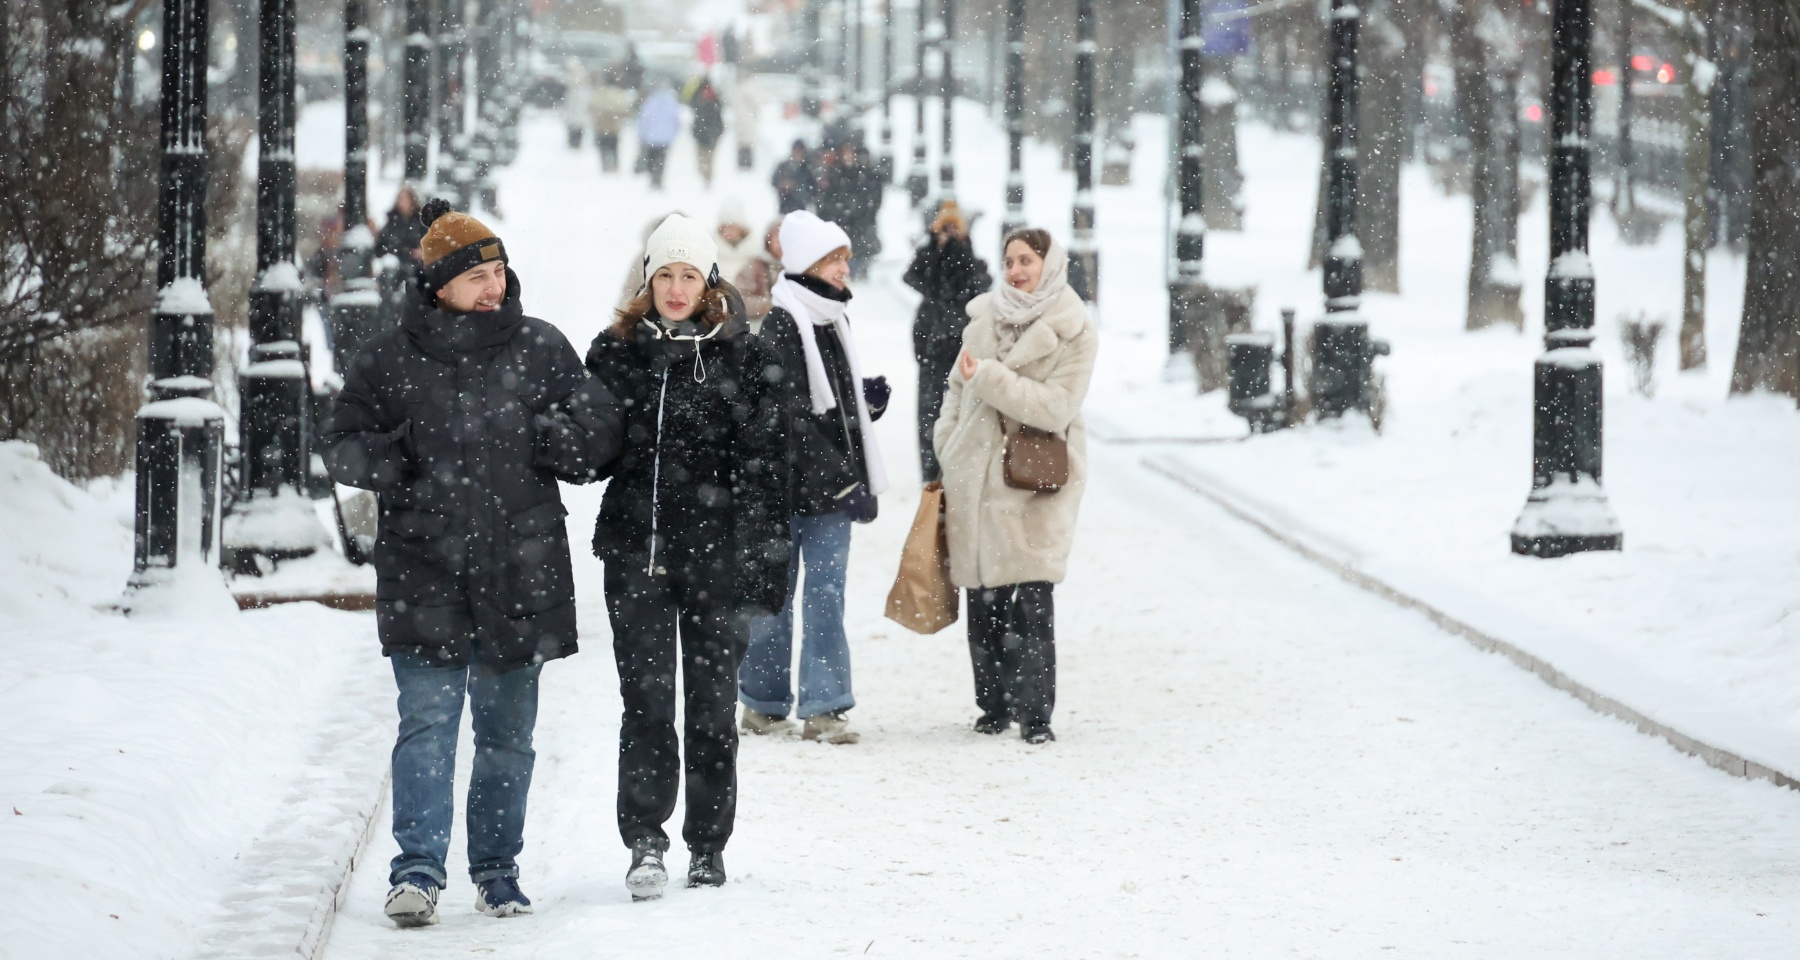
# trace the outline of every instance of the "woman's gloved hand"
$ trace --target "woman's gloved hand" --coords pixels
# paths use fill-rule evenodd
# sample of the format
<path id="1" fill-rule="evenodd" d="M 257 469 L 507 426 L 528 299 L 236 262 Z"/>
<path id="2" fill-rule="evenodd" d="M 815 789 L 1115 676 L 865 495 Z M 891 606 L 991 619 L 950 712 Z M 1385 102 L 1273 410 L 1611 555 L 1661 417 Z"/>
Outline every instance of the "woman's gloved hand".
<path id="1" fill-rule="evenodd" d="M 879 420 L 885 412 L 891 396 L 891 388 L 884 375 L 871 378 L 863 378 L 862 383 L 863 397 L 869 409 L 871 420 Z"/>

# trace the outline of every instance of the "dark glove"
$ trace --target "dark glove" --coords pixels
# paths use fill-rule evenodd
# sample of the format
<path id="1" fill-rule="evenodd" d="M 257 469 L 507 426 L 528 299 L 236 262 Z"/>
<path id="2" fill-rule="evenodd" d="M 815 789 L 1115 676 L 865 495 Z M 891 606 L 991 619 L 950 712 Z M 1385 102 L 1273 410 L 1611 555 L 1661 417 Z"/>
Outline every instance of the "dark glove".
<path id="1" fill-rule="evenodd" d="M 884 376 L 878 376 L 873 378 L 863 378 L 862 383 L 863 397 L 869 409 L 871 421 L 878 421 L 886 411 L 892 391 Z"/>
<path id="2" fill-rule="evenodd" d="M 394 447 L 410 470 L 415 474 L 420 471 L 421 466 L 415 440 L 412 435 L 412 424 L 410 419 L 405 421 L 389 435 L 393 438 Z"/>

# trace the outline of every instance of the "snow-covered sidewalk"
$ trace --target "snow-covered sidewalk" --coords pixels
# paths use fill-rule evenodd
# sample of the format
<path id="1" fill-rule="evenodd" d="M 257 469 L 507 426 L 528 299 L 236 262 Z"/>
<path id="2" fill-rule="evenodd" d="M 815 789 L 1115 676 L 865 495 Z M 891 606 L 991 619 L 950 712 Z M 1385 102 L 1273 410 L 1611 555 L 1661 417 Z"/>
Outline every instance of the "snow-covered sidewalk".
<path id="1" fill-rule="evenodd" d="M 1247 438 L 1244 442 L 1137 445 L 1134 452 L 1307 540 L 1335 559 L 1545 661 L 1580 684 L 1682 734 L 1794 778 L 1800 765 L 1800 619 L 1794 618 L 1800 565 L 1800 420 L 1790 400 L 1766 396 L 1726 399 L 1743 283 L 1742 259 L 1721 251 L 1709 257 L 1709 369 L 1677 374 L 1671 332 L 1665 337 L 1654 399 L 1633 394 L 1618 338 L 1622 315 L 1668 316 L 1680 299 L 1680 231 L 1671 226 L 1652 247 L 1625 247 L 1604 212 L 1595 214 L 1593 255 L 1599 287 L 1598 348 L 1606 361 L 1606 488 L 1625 531 L 1625 551 L 1547 561 L 1511 555 L 1507 535 L 1530 486 L 1532 363 L 1539 352 L 1547 228 L 1541 196 L 1520 225 L 1527 331 L 1463 332 L 1461 311 L 1469 229 L 1467 198 L 1442 196 L 1422 168 L 1410 167 L 1404 177 L 1401 295 L 1371 294 L 1364 300 L 1373 335 L 1391 340 L 1394 354 L 1379 360 L 1389 400 L 1382 434 L 1348 423 Z M 1303 322 L 1319 313 L 1318 273 L 1303 270 L 1313 196 L 1307 178 L 1318 160 L 1315 140 L 1245 125 L 1246 232 L 1209 235 L 1208 271 L 1217 282 L 1258 286 L 1258 327 L 1278 331 L 1278 308 L 1297 305 Z M 1103 357 L 1091 407 L 1097 435 L 1113 438 L 1241 438 L 1245 422 L 1225 412 L 1222 392 L 1197 398 L 1190 380 L 1168 380 L 1160 346 L 1163 318 L 1110 301 L 1104 312 L 1118 348 Z"/>
<path id="2" fill-rule="evenodd" d="M 848 598 L 862 743 L 848 747 L 745 738 L 738 830 L 725 858 L 733 880 L 721 890 L 674 890 L 662 902 L 632 905 L 621 881 L 627 858 L 613 820 L 619 706 L 596 562 L 576 551 L 584 653 L 546 669 L 523 878 L 538 914 L 501 922 L 475 915 L 456 836 L 441 927 L 399 932 L 380 915 L 392 840 L 379 834 L 355 879 L 326 954 L 336 960 L 477 954 L 583 957 L 596 954 L 980 957 L 1085 956 L 1528 956 L 1783 955 L 1800 925 L 1797 801 L 1789 791 L 1727 777 L 1583 706 L 1409 614 L 1348 587 L 1138 463 L 1141 448 L 1095 444 L 1096 467 L 1068 585 L 1059 590 L 1059 743 L 1041 749 L 968 731 L 974 710 L 961 627 L 918 638 L 881 618 L 881 605 L 912 510 L 905 492 L 885 497 L 880 521 L 856 531 Z M 528 305 L 584 344 L 604 320 L 595 308 L 658 199 L 600 181 L 590 155 L 555 149 L 555 126 L 536 124 L 504 199 L 511 217 L 500 229 L 520 263 Z M 852 304 L 872 368 L 895 382 L 894 414 L 876 427 L 897 475 L 914 480 L 908 297 L 885 263 Z M 598 507 L 598 490 L 569 490 L 572 538 L 583 543 Z M 567 230 L 568 210 L 606 209 L 623 225 L 611 234 Z M 1129 351 L 1130 334 L 1107 331 L 1103 351 Z M 715 200 L 677 193 L 691 214 Z"/>
<path id="3" fill-rule="evenodd" d="M 220 586 L 215 616 L 126 619 L 106 608 L 122 594 L 132 562 L 132 492 L 129 484 L 81 490 L 52 475 L 23 443 L 0 443 L 0 728 L 0 871 L 7 877 L 8 909 L 0 913 L 0 956 L 26 958 L 188 957 L 206 949 L 244 957 L 243 946 L 273 935 L 290 953 L 303 937 L 323 935 L 328 888 L 340 881 L 384 779 L 392 682 L 383 684 L 371 617 L 298 604 L 239 614 Z"/>

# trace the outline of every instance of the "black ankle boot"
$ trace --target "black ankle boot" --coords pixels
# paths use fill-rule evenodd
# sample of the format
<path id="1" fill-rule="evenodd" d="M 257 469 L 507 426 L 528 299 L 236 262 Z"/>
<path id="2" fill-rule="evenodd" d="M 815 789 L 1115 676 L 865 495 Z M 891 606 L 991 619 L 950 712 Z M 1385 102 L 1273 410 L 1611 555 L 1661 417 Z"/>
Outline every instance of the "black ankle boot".
<path id="1" fill-rule="evenodd" d="M 691 888 L 704 886 L 721 887 L 726 881 L 726 873 L 723 865 L 722 852 L 692 852 L 686 885 Z"/>
<path id="2" fill-rule="evenodd" d="M 1008 729 L 1011 725 L 1011 718 L 1005 714 L 984 713 L 974 722 L 973 729 L 979 733 L 989 735 L 997 735 Z"/>

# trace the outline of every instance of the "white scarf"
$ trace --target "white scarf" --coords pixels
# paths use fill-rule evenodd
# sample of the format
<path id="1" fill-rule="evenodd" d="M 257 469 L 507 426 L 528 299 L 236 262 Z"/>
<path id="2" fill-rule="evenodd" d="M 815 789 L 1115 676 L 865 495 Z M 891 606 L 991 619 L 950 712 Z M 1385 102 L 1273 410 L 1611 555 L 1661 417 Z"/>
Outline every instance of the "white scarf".
<path id="1" fill-rule="evenodd" d="M 845 319 L 846 304 L 819 295 L 784 276 L 772 288 L 771 298 L 774 306 L 782 308 L 794 317 L 803 348 L 812 413 L 821 414 L 836 408 L 837 403 L 817 345 L 815 326 L 830 326 L 834 328 L 843 347 L 850 370 L 858 423 L 861 431 L 868 484 L 872 494 L 880 494 L 889 487 L 885 466 L 873 429 L 873 423 L 860 388 L 862 379 L 857 353 Z"/>

